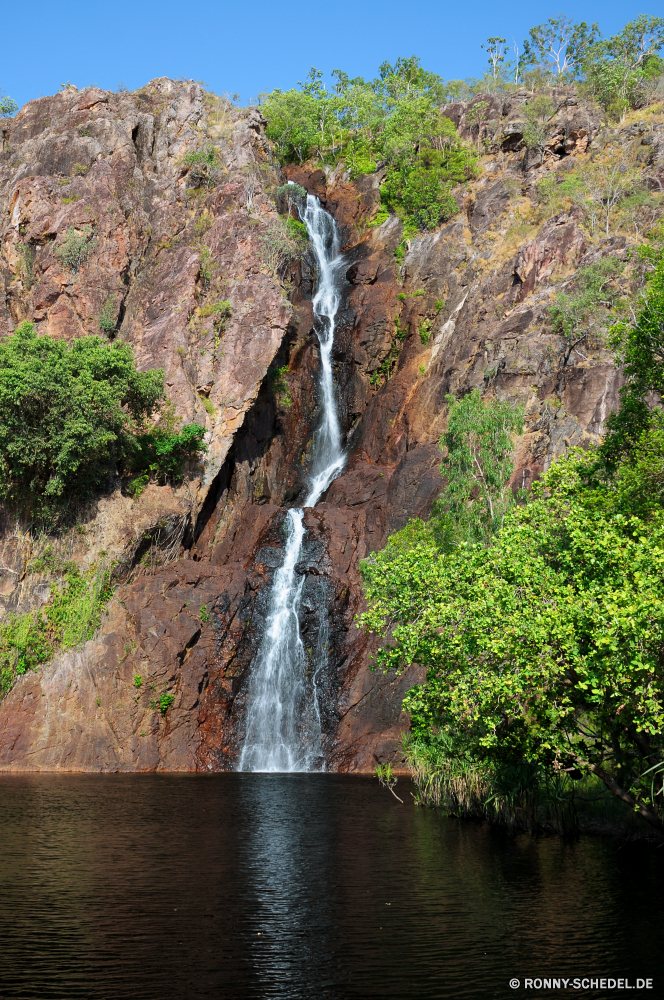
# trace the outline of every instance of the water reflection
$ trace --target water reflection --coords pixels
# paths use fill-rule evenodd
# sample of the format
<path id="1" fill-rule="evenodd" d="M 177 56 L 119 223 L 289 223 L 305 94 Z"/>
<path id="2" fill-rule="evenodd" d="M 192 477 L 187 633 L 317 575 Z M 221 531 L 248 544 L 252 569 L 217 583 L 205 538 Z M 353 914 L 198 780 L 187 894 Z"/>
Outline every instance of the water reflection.
<path id="1" fill-rule="evenodd" d="M 247 827 L 247 838 L 243 846 L 241 862 L 246 878 L 245 904 L 252 913 L 257 932 L 250 942 L 250 960 L 265 996 L 310 997 L 308 984 L 315 983 L 318 997 L 335 997 L 338 983 L 334 953 L 336 944 L 333 910 L 336 906 L 335 881 L 335 828 L 317 808 L 320 787 L 308 781 L 284 781 L 282 775 L 265 775 L 244 782 L 239 791 L 239 799 Z"/>
<path id="2" fill-rule="evenodd" d="M 334 775 L 231 774 L 227 775 L 72 775 L 0 776 L 0 998 L 191 1000 L 210 996 L 224 1000 L 314 1000 L 505 997 L 510 976 L 653 976 L 657 987 L 658 958 L 664 944 L 664 853 L 587 838 L 573 844 L 556 839 L 508 839 L 479 826 L 458 824 L 395 802 L 371 780 Z"/>

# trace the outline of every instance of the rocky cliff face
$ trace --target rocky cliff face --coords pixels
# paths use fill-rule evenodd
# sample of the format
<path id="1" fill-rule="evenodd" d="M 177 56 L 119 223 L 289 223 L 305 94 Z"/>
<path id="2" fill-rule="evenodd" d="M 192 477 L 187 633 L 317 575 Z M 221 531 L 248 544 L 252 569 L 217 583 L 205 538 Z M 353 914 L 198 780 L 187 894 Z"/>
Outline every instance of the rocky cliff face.
<path id="1" fill-rule="evenodd" d="M 134 501 L 113 484 L 84 517 L 84 531 L 56 542 L 83 566 L 107 552 L 120 583 L 98 636 L 78 651 L 61 654 L 37 673 L 23 676 L 0 706 L 0 769 L 232 769 L 243 734 L 246 685 L 266 609 L 267 584 L 280 561 L 284 510 L 302 491 L 316 412 L 317 347 L 312 331 L 312 268 L 306 260 L 291 272 L 290 294 L 262 261 L 261 236 L 275 219 L 274 190 L 284 178 L 271 159 L 259 111 L 234 108 L 191 85 L 157 79 L 134 95 L 71 91 L 30 103 L 15 119 L 0 122 L 5 144 L 0 158 L 1 330 L 6 333 L 27 317 L 58 338 L 97 332 L 101 310 L 112 308 L 118 336 L 133 344 L 140 368 L 162 367 L 179 416 L 206 424 L 209 452 L 194 479 L 177 489 L 153 485 Z M 560 171 L 607 139 L 593 113 L 569 95 L 550 124 L 546 149 L 524 161 L 518 95 L 509 102 L 491 98 L 489 120 L 501 138 L 483 160 L 483 175 L 464 192 L 459 214 L 441 230 L 410 241 L 401 265 L 394 254 L 404 235 L 396 217 L 371 228 L 379 203 L 380 174 L 351 181 L 340 169 L 288 168 L 285 174 L 319 196 L 343 229 L 348 263 L 346 292 L 335 348 L 335 372 L 349 454 L 346 469 L 316 508 L 307 511 L 302 636 L 313 667 L 325 656 L 322 696 L 325 751 L 331 769 L 372 770 L 377 760 L 392 759 L 398 734 L 407 726 L 400 699 L 419 677 L 415 667 L 398 679 L 370 672 L 371 641 L 353 625 L 362 604 L 358 562 L 413 517 L 426 516 L 442 487 L 438 441 L 446 420 L 445 395 L 475 388 L 524 403 L 528 421 L 516 455 L 514 487 L 526 487 L 568 447 L 597 440 L 616 401 L 621 379 L 606 349 L 585 347 L 566 357 L 566 343 L 552 331 L 548 310 L 554 291 L 580 267 L 604 255 L 625 255 L 625 236 L 590 242 L 573 210 L 523 222 L 543 171 Z M 6 611 L 33 607 L 48 594 L 48 579 L 24 572 L 34 541 L 5 522 L 1 593 Z M 56 251 L 70 227 L 90 226 L 92 251 L 76 275 L 63 271 Z M 658 133 L 651 122 L 646 170 L 653 187 L 662 182 Z M 184 162 L 187 152 L 216 148 L 214 166 L 198 172 Z M 270 372 L 287 364 L 290 406 L 274 394 Z M 224 299 L 231 302 L 232 318 L 222 330 L 209 307 Z M 642 131 L 611 134 L 626 145 L 643 143 Z M 464 105 L 447 110 L 467 136 Z M 165 690 L 175 697 L 164 717 L 155 702 Z"/>

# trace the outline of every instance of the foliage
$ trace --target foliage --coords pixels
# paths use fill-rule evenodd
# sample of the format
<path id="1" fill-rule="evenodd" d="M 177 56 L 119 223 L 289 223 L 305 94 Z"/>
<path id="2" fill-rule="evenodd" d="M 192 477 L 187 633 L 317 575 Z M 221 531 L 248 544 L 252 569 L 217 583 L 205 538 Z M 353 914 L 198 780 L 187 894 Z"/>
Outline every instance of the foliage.
<path id="1" fill-rule="evenodd" d="M 63 587 L 52 583 L 50 599 L 42 609 L 21 614 L 9 614 L 0 625 L 0 694 L 6 693 L 12 686 L 17 676 L 24 674 L 29 669 L 34 670 L 53 656 L 58 649 L 74 647 L 92 637 L 100 625 L 102 611 L 112 594 L 108 571 L 102 567 L 93 568 L 83 576 L 73 567 L 69 571 Z"/>
<path id="2" fill-rule="evenodd" d="M 617 353 L 616 362 L 622 366 L 626 382 L 621 391 L 621 405 L 619 410 L 609 415 L 607 422 L 607 435 L 600 449 L 601 462 L 607 471 L 613 472 L 621 461 L 634 454 L 638 444 L 652 425 L 656 415 L 648 401 L 651 395 L 664 396 L 664 225 L 660 223 L 659 228 L 652 233 L 649 243 L 639 249 L 638 255 L 649 270 L 641 309 L 631 323 L 625 320 L 617 322 L 610 330 L 610 341 Z"/>
<path id="3" fill-rule="evenodd" d="M 535 149 L 540 151 L 544 149 L 546 134 L 546 125 L 554 113 L 554 106 L 552 101 L 546 96 L 539 95 L 527 102 L 522 110 L 525 120 L 525 126 L 523 132 L 524 145 L 526 149 Z"/>
<path id="4" fill-rule="evenodd" d="M 232 315 L 232 310 L 230 301 L 226 300 L 222 300 L 217 302 L 207 304 L 199 309 L 199 315 L 203 318 L 207 318 L 210 316 L 216 316 L 215 323 L 225 323 Z"/>
<path id="5" fill-rule="evenodd" d="M 211 249 L 205 244 L 198 244 L 199 260 L 199 274 L 205 287 L 209 287 L 212 277 L 212 271 L 211 267 L 212 253 Z"/>
<path id="6" fill-rule="evenodd" d="M 164 482 L 170 479 L 180 479 L 186 462 L 195 460 L 199 453 L 207 451 L 207 447 L 203 442 L 205 428 L 196 423 L 183 425 L 180 433 L 169 433 L 158 425 L 150 430 L 134 435 L 127 449 L 126 466 L 133 471 L 146 470 L 160 482 Z"/>
<path id="7" fill-rule="evenodd" d="M 588 49 L 584 63 L 588 88 L 610 114 L 620 117 L 630 106 L 635 107 L 643 103 L 646 82 L 651 72 L 659 67 L 657 54 L 664 44 L 664 18 L 642 15 L 628 23 L 620 33 L 609 38 L 595 41 Z"/>
<path id="8" fill-rule="evenodd" d="M 466 122 L 471 131 L 476 133 L 477 147 L 479 151 L 483 127 L 488 120 L 488 116 L 490 108 L 489 102 L 484 100 L 477 100 L 472 103 L 466 115 Z"/>
<path id="9" fill-rule="evenodd" d="M 276 199 L 285 201 L 287 214 L 290 215 L 293 206 L 300 204 L 306 200 L 307 194 L 306 189 L 297 183 L 289 182 L 277 188 L 275 195 Z"/>
<path id="10" fill-rule="evenodd" d="M 174 695 L 170 693 L 165 692 L 160 695 L 158 703 L 159 707 L 159 711 L 161 712 L 162 716 L 165 716 L 170 706 L 174 703 L 175 699 Z"/>
<path id="11" fill-rule="evenodd" d="M 86 225 L 79 231 L 73 226 L 69 228 L 62 243 L 56 248 L 55 252 L 62 266 L 68 269 L 72 274 L 76 274 L 80 268 L 88 259 L 96 244 L 96 239 L 93 235 L 92 226 Z"/>
<path id="12" fill-rule="evenodd" d="M 385 207 L 415 221 L 420 228 L 432 228 L 458 210 L 449 188 L 465 181 L 477 171 L 476 157 L 457 135 L 455 125 L 439 111 L 445 88 L 440 78 L 422 68 L 414 55 L 408 59 L 399 58 L 394 65 L 383 63 L 378 78 L 369 82 L 359 78 L 351 79 L 340 70 L 334 70 L 335 88 L 328 92 L 321 83 L 322 74 L 313 67 L 299 90 L 274 91 L 265 98 L 262 110 L 268 122 L 267 134 L 275 143 L 282 162 L 301 162 L 313 156 L 324 162 L 336 162 L 342 155 L 353 176 L 374 171 L 381 160 L 388 168 L 382 192 Z M 288 212 L 294 197 L 284 184 L 277 192 L 279 197 L 288 197 Z"/>
<path id="13" fill-rule="evenodd" d="M 277 279 L 283 279 L 286 269 L 294 263 L 304 258 L 308 249 L 308 237 L 304 226 L 304 233 L 295 219 L 280 219 L 269 224 L 259 237 L 261 258 L 264 264 Z"/>
<path id="14" fill-rule="evenodd" d="M 420 229 L 434 229 L 440 223 L 447 220 L 458 211 L 458 205 L 450 190 L 451 185 L 450 172 L 445 161 L 445 155 L 437 150 L 428 149 L 421 152 L 409 163 L 405 157 L 399 167 L 390 172 L 381 188 L 381 198 L 384 204 L 398 213 L 399 208 L 412 219 Z"/>
<path id="15" fill-rule="evenodd" d="M 600 37 L 599 26 L 595 23 L 589 28 L 586 22 L 576 23 L 562 14 L 555 18 L 549 18 L 547 22 L 530 29 L 528 38 L 524 43 L 523 61 L 527 66 L 537 63 L 553 71 L 556 77 L 579 72 L 590 48 Z"/>
<path id="16" fill-rule="evenodd" d="M 8 96 L 4 97 L 0 97 L 0 117 L 4 118 L 11 117 L 18 111 L 18 105 L 11 97 Z"/>
<path id="17" fill-rule="evenodd" d="M 606 235 L 610 235 L 612 218 L 615 224 L 615 213 L 624 207 L 631 192 L 637 190 L 638 175 L 634 165 L 630 162 L 624 149 L 618 146 L 612 146 L 577 167 L 562 178 L 551 173 L 538 184 L 538 195 L 541 201 L 552 209 L 557 204 L 564 203 L 567 199 L 582 210 L 585 223 L 593 235 L 602 224 Z"/>
<path id="18" fill-rule="evenodd" d="M 288 407 L 292 405 L 293 401 L 286 377 L 289 372 L 288 364 L 281 367 L 271 369 L 268 375 L 268 387 L 270 392 L 277 400 L 282 405 Z"/>
<path id="19" fill-rule="evenodd" d="M 662 727 L 664 723 L 664 677 L 659 653 L 664 636 L 664 517 L 651 510 L 648 521 L 619 509 L 621 490 L 614 488 L 586 491 L 582 485 L 586 459 L 574 456 L 554 467 L 534 489 L 532 501 L 507 513 L 500 535 L 489 549 L 463 544 L 448 555 L 434 556 L 431 545 L 418 545 L 385 562 L 376 556 L 365 575 L 371 609 L 363 623 L 382 635 L 389 624 L 392 642 L 378 653 L 384 668 L 417 661 L 428 668 L 426 683 L 410 692 L 403 704 L 412 714 L 414 731 L 426 738 L 432 727 L 445 732 L 453 743 L 452 756 L 468 754 L 474 759 L 500 765 L 528 763 L 556 771 L 595 773 L 612 790 L 658 826 L 658 805 L 640 775 L 662 758 Z"/>
<path id="20" fill-rule="evenodd" d="M 423 781 L 439 781 L 439 795 L 459 794 L 484 797 L 483 808 L 510 789 L 512 813 L 547 787 L 562 810 L 571 799 L 564 786 L 569 778 L 592 776 L 651 825 L 663 830 L 664 714 L 664 414 L 648 405 L 649 394 L 664 391 L 664 232 L 659 231 L 639 254 L 652 269 L 643 307 L 632 324 L 620 323 L 613 329 L 627 377 L 619 412 L 610 419 L 606 442 L 594 453 L 573 452 L 555 465 L 534 486 L 528 502 L 508 507 L 498 534 L 486 545 L 463 540 L 451 547 L 435 522 L 413 522 L 390 539 L 385 549 L 362 564 L 369 609 L 361 624 L 387 639 L 376 657 L 383 668 L 400 670 L 413 661 L 427 668 L 426 681 L 408 693 L 403 706 L 411 712 L 415 764 Z M 600 270 L 585 275 L 590 287 L 607 278 Z M 453 492 L 446 502 L 458 525 Z"/>
<path id="21" fill-rule="evenodd" d="M 397 776 L 394 773 L 390 762 L 377 765 L 374 771 L 375 776 L 377 777 L 381 786 L 386 787 L 398 801 L 403 805 L 403 800 L 396 795 L 394 788 L 398 780 Z"/>
<path id="22" fill-rule="evenodd" d="M 460 399 L 448 394 L 448 430 L 442 435 L 440 443 L 447 453 L 440 469 L 446 480 L 446 488 L 434 508 L 434 531 L 443 549 L 448 550 L 461 540 L 487 544 L 500 528 L 506 513 L 513 504 L 512 492 L 508 484 L 513 471 L 513 437 L 523 431 L 523 407 L 495 399 L 484 402 L 478 389 Z"/>
<path id="23" fill-rule="evenodd" d="M 110 296 L 105 302 L 99 315 L 98 324 L 100 331 L 110 337 L 115 333 L 117 321 L 116 314 L 115 301 L 113 296 Z"/>
<path id="24" fill-rule="evenodd" d="M 601 325 L 606 316 L 606 311 L 614 307 L 619 295 L 617 287 L 611 284 L 624 268 L 624 263 L 614 257 L 608 257 L 579 270 L 576 274 L 572 284 L 574 289 L 571 293 L 557 293 L 554 303 L 549 309 L 554 330 L 565 338 L 566 344 L 563 365 L 567 364 L 573 350 L 582 343 L 592 336 L 596 346 L 600 346 L 604 338 L 603 330 Z"/>
<path id="25" fill-rule="evenodd" d="M 506 45 L 506 39 L 498 36 L 492 36 L 487 39 L 485 43 L 482 43 L 481 48 L 486 50 L 492 76 L 495 84 L 498 78 L 500 67 L 505 61 L 506 54 L 509 50 L 509 46 Z"/>
<path id="26" fill-rule="evenodd" d="M 13 509 L 29 515 L 56 520 L 60 512 L 73 501 L 90 495 L 120 460 L 132 450 L 133 430 L 154 412 L 164 395 L 162 370 L 136 371 L 131 346 L 117 341 L 109 343 L 98 337 L 82 338 L 69 343 L 46 336 L 38 337 L 33 323 L 20 323 L 13 335 L 0 344 L 0 499 Z"/>
<path id="27" fill-rule="evenodd" d="M 187 153 L 182 160 L 184 166 L 188 171 L 188 185 L 194 188 L 213 186 L 218 175 L 220 164 L 218 151 L 213 145 L 207 145 L 203 149 Z"/>
<path id="28" fill-rule="evenodd" d="M 201 622 L 207 623 L 211 620 L 211 616 L 209 611 L 206 605 L 202 605 L 199 613 Z"/>
<path id="29" fill-rule="evenodd" d="M 126 488 L 127 494 L 133 499 L 138 499 L 147 487 L 149 483 L 150 478 L 149 474 L 145 473 L 131 479 Z"/>
<path id="30" fill-rule="evenodd" d="M 521 763 L 497 765 L 465 755 L 455 756 L 443 732 L 426 738 L 412 734 L 404 734 L 401 748 L 404 761 L 408 764 L 416 790 L 415 800 L 418 805 L 441 807 L 447 814 L 460 818 L 484 819 L 495 825 L 506 827 L 512 832 L 523 830 L 538 832 L 542 830 L 564 834 L 578 833 L 580 821 L 587 817 L 586 793 L 590 791 L 593 801 L 606 799 L 600 782 L 594 777 L 581 781 L 563 771 L 553 772 L 537 765 Z"/>

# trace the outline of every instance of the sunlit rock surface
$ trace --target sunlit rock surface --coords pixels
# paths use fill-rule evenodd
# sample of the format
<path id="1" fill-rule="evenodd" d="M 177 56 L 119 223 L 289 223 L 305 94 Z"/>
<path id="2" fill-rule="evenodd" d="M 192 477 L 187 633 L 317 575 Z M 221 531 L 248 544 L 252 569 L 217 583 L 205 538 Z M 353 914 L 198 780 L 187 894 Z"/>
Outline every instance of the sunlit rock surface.
<path id="1" fill-rule="evenodd" d="M 475 389 L 524 404 L 527 424 L 515 454 L 514 489 L 526 487 L 569 447 L 597 442 L 619 395 L 620 376 L 607 349 L 585 345 L 560 367 L 566 344 L 551 328 L 549 309 L 556 290 L 580 268 L 606 255 L 627 256 L 624 235 L 589 243 L 574 212 L 560 212 L 529 226 L 520 222 L 545 171 L 561 170 L 605 141 L 594 111 L 569 95 L 551 122 L 548 146 L 536 163 L 521 148 L 519 109 L 526 97 L 490 98 L 490 113 L 502 138 L 483 159 L 483 175 L 459 193 L 460 212 L 438 231 L 410 240 L 401 266 L 394 255 L 403 235 L 397 218 L 369 227 L 380 205 L 381 172 L 352 181 L 342 170 L 306 165 L 278 170 L 256 109 L 237 109 L 204 93 L 198 85 L 160 79 L 133 94 L 71 91 L 30 103 L 15 119 L 0 121 L 5 148 L 0 157 L 1 280 L 0 329 L 7 334 L 23 319 L 35 320 L 40 332 L 69 338 L 98 332 L 98 316 L 112 298 L 119 336 L 133 345 L 140 368 L 162 367 L 179 417 L 206 424 L 209 451 L 189 482 L 175 488 L 153 485 L 135 502 L 114 483 L 86 517 L 86 533 L 69 542 L 72 557 L 86 567 L 103 551 L 116 562 L 119 585 L 97 638 L 19 680 L 0 706 L 0 769 L 213 770 L 234 768 L 244 733 L 246 685 L 266 612 L 266 585 L 280 564 L 285 508 L 301 499 L 316 416 L 317 343 L 312 333 L 312 265 L 306 260 L 289 271 L 287 289 L 261 261 L 261 236 L 276 217 L 274 191 L 288 177 L 318 196 L 341 226 L 349 268 L 334 350 L 335 378 L 348 453 L 347 467 L 315 508 L 306 510 L 302 638 L 310 656 L 325 631 L 328 666 L 321 693 L 324 750 L 328 769 L 368 771 L 395 755 L 398 736 L 409 725 L 400 700 L 421 675 L 414 666 L 399 677 L 370 672 L 374 643 L 354 623 L 363 606 L 358 563 L 412 517 L 426 517 L 442 487 L 438 441 L 446 425 L 446 395 Z M 48 596 L 48 578 L 25 576 L 32 543 L 5 517 L 0 595 L 5 611 L 35 607 Z M 93 231 L 95 247 L 76 276 L 64 271 L 54 250 L 70 226 Z M 210 145 L 219 151 L 214 176 L 197 180 L 183 162 L 186 154 Z M 664 172 L 659 135 L 651 131 L 643 177 L 653 185 Z M 288 367 L 289 405 L 275 395 L 269 366 Z M 204 307 L 225 299 L 233 315 L 221 331 Z M 641 144 L 642 134 L 632 128 L 610 130 L 616 141 Z M 20 266 L 19 242 L 34 249 L 32 277 Z M 466 137 L 466 104 L 447 109 Z M 157 702 L 163 691 L 175 696 L 164 716 Z M 165 522 L 172 526 L 170 550 L 158 530 Z"/>

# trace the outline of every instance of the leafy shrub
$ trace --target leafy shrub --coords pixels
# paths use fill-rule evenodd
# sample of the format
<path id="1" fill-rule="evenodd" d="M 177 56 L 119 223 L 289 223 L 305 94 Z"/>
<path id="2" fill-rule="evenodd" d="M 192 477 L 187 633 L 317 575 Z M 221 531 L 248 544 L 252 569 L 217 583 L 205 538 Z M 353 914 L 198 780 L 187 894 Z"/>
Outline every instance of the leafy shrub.
<path id="1" fill-rule="evenodd" d="M 52 575 L 66 575 L 77 572 L 76 564 L 72 561 L 63 559 L 62 555 L 55 550 L 51 544 L 48 544 L 41 553 L 30 560 L 26 569 L 26 573 L 48 573 Z"/>
<path id="2" fill-rule="evenodd" d="M 166 713 L 175 700 L 175 696 L 170 693 L 165 692 L 160 695 L 159 700 L 159 710 L 164 717 Z"/>
<path id="3" fill-rule="evenodd" d="M 214 184 L 220 166 L 217 149 L 213 145 L 209 145 L 200 150 L 187 153 L 183 160 L 184 166 L 188 168 L 188 185 L 193 188 L 210 187 Z"/>
<path id="4" fill-rule="evenodd" d="M 608 310 L 614 306 L 619 295 L 618 289 L 610 284 L 624 269 L 624 263 L 614 258 L 605 258 L 593 264 L 579 270 L 574 278 L 574 291 L 558 294 L 549 310 L 554 330 L 562 335 L 566 342 L 566 346 L 563 363 L 566 364 L 573 350 L 580 344 L 592 336 L 596 346 L 601 346 L 604 338 L 601 324 Z"/>
<path id="5" fill-rule="evenodd" d="M 199 254 L 199 274 L 205 287 L 209 287 L 212 277 L 212 267 L 211 263 L 212 259 L 212 252 L 210 248 L 205 245 L 198 246 Z"/>
<path id="6" fill-rule="evenodd" d="M 147 487 L 150 476 L 145 472 L 144 474 L 137 476 L 130 481 L 126 488 L 127 494 L 134 499 L 138 499 Z"/>
<path id="7" fill-rule="evenodd" d="M 127 466 L 136 471 L 147 469 L 158 481 L 163 482 L 169 479 L 179 479 L 182 475 L 185 463 L 206 450 L 203 440 L 205 428 L 195 423 L 182 426 L 180 433 L 169 433 L 158 426 L 146 432 L 135 434 L 127 444 Z"/>
<path id="8" fill-rule="evenodd" d="M 307 190 L 302 186 L 292 181 L 277 188 L 275 195 L 278 201 L 285 201 L 287 214 L 291 213 L 292 206 L 305 201 L 307 196 Z"/>
<path id="9" fill-rule="evenodd" d="M 209 398 L 202 394 L 199 394 L 199 398 L 204 408 L 209 416 L 213 417 L 215 413 L 215 409 L 213 404 Z"/>
<path id="10" fill-rule="evenodd" d="M 230 302 L 225 300 L 214 303 L 210 303 L 200 308 L 199 314 L 203 319 L 213 315 L 219 317 L 219 321 L 225 321 L 231 317 L 232 313 Z"/>
<path id="11" fill-rule="evenodd" d="M 293 402 L 286 377 L 289 372 L 289 367 L 287 365 L 271 370 L 268 375 L 268 384 L 269 390 L 281 404 L 288 407 Z"/>
<path id="12" fill-rule="evenodd" d="M 301 230 L 292 228 L 288 223 L 292 223 L 296 226 L 301 225 L 291 218 L 285 220 L 281 218 L 276 222 L 270 224 L 260 236 L 261 255 L 263 262 L 275 277 L 281 278 L 289 265 L 299 260 L 303 259 L 308 249 L 308 240 Z"/>
<path id="13" fill-rule="evenodd" d="M 448 394 L 448 428 L 441 438 L 440 444 L 447 452 L 440 470 L 446 481 L 446 488 L 435 504 L 432 526 L 441 547 L 447 549 L 461 541 L 489 543 L 501 526 L 506 513 L 514 502 L 509 482 L 513 469 L 513 437 L 523 432 L 523 407 L 494 399 L 483 402 L 479 390 L 475 389 L 459 400 Z"/>
<path id="14" fill-rule="evenodd" d="M 664 227 L 637 254 L 651 270 L 639 314 L 614 326 L 612 335 L 625 376 L 620 408 L 607 419 L 607 436 L 596 452 L 576 451 L 551 466 L 522 505 L 511 503 L 498 522 L 495 516 L 512 468 L 499 402 L 480 419 L 473 418 L 472 392 L 464 421 L 452 423 L 466 397 L 451 414 L 444 442 L 449 450 L 442 507 L 456 536 L 449 547 L 434 523 L 412 522 L 362 565 L 370 611 L 362 617 L 364 626 L 389 640 L 377 654 L 384 669 L 416 663 L 427 670 L 426 680 L 408 693 L 403 705 L 411 714 L 414 745 L 408 752 L 419 785 L 433 801 L 452 796 L 460 810 L 482 815 L 495 795 L 513 805 L 536 793 L 543 779 L 551 789 L 563 774 L 602 781 L 606 789 L 661 832 L 663 828 L 664 726 L 664 415 L 652 398 L 664 392 Z M 561 329 L 572 335 L 588 321 L 587 305 L 558 304 Z M 585 269 L 577 290 L 580 296 L 604 281 L 608 275 Z M 474 505 L 480 517 L 463 528 Z"/>
<path id="15" fill-rule="evenodd" d="M 83 576 L 74 568 L 69 573 L 63 587 L 52 584 L 49 602 L 39 611 L 8 615 L 0 626 L 0 694 L 7 693 L 17 677 L 47 661 L 59 648 L 71 648 L 92 637 L 100 625 L 102 610 L 112 595 L 108 572 L 104 569 L 93 569 Z"/>
<path id="16" fill-rule="evenodd" d="M 312 70 L 300 91 L 272 92 L 264 103 L 263 111 L 268 121 L 267 135 L 276 142 L 282 162 L 302 161 L 314 155 L 324 162 L 334 162 L 342 155 L 352 176 L 376 170 L 380 161 L 387 167 L 387 175 L 381 192 L 386 208 L 414 221 L 420 229 L 432 228 L 458 210 L 449 188 L 462 183 L 475 173 L 477 156 L 458 136 L 454 124 L 441 113 L 439 106 L 444 89 L 439 78 L 421 68 L 416 57 L 381 66 L 379 79 L 369 82 L 360 79 L 350 80 L 345 74 L 335 71 L 338 93 L 332 94 L 323 87 L 318 70 Z M 278 196 L 289 198 L 288 211 L 294 196 L 285 185 L 278 189 Z M 383 213 L 373 224 L 379 225 L 387 216 Z"/>
<path id="17" fill-rule="evenodd" d="M 56 248 L 55 253 L 63 267 L 67 268 L 72 274 L 76 274 L 82 265 L 87 261 L 95 246 L 97 238 L 93 236 L 92 227 L 88 225 L 83 227 L 79 233 L 73 226 L 68 229 L 63 242 Z"/>
<path id="18" fill-rule="evenodd" d="M 110 296 L 103 305 L 98 321 L 99 329 L 109 337 L 115 332 L 117 323 L 114 297 Z"/>
<path id="19" fill-rule="evenodd" d="M 522 112 L 526 121 L 523 131 L 523 141 L 526 149 L 543 150 L 545 144 L 547 123 L 554 113 L 554 106 L 550 98 L 540 95 L 533 98 L 523 106 Z"/>
<path id="20" fill-rule="evenodd" d="M 286 220 L 286 232 L 298 242 L 308 241 L 308 231 L 305 224 L 291 217 Z"/>
<path id="21" fill-rule="evenodd" d="M 54 521 L 72 501 L 90 496 L 119 461 L 132 451 L 136 428 L 153 413 L 165 395 L 162 370 L 136 371 L 131 346 L 117 341 L 109 343 L 98 337 L 82 338 L 69 343 L 46 336 L 37 337 L 34 324 L 24 322 L 0 346 L 0 499 L 14 511 Z"/>
<path id="22" fill-rule="evenodd" d="M 446 220 L 458 211 L 458 206 L 450 190 L 450 182 L 447 172 L 444 168 L 444 154 L 435 150 L 426 150 L 417 155 L 415 162 L 400 169 L 396 169 L 389 173 L 381 189 L 381 199 L 396 210 L 401 207 L 416 223 L 420 229 L 433 229 L 441 222 Z"/>
<path id="23" fill-rule="evenodd" d="M 431 336 L 431 322 L 429 319 L 425 319 L 420 325 L 418 330 L 420 337 L 421 343 L 424 345 L 428 344 Z"/>

